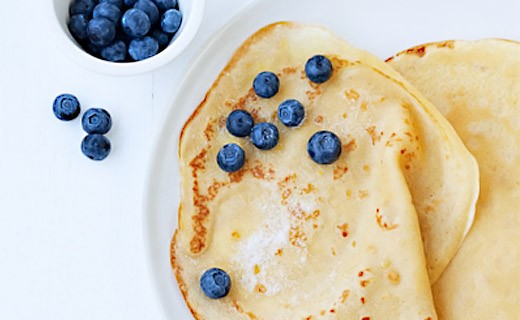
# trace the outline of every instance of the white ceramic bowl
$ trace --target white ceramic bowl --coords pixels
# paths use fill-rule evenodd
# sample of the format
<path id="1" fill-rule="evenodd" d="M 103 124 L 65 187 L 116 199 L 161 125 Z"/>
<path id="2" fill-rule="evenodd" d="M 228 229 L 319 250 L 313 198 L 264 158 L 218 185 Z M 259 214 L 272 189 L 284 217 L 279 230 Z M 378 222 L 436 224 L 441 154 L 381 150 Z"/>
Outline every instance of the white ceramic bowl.
<path id="1" fill-rule="evenodd" d="M 70 33 L 67 24 L 69 17 L 69 6 L 72 0 L 46 0 L 46 6 L 49 10 L 50 23 L 51 31 L 54 35 L 59 45 L 74 61 L 88 69 L 101 73 L 120 76 L 129 75 L 135 75 L 152 71 L 162 66 L 176 58 L 189 44 L 193 39 L 197 32 L 201 24 L 204 12 L 205 0 L 178 0 L 180 10 L 183 15 L 181 27 L 172 40 L 169 46 L 154 56 L 145 60 L 134 62 L 110 62 L 95 57 L 86 52 L 74 39 Z"/>

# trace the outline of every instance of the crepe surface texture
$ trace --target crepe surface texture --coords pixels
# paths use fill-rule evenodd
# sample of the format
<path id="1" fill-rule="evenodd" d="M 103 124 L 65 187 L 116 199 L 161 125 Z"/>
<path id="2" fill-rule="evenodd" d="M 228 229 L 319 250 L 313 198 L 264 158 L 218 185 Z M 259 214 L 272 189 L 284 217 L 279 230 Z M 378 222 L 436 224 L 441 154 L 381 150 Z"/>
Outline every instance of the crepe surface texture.
<path id="1" fill-rule="evenodd" d="M 520 114 L 520 44 L 506 40 L 489 39 L 474 42 L 452 41 L 423 45 L 408 50 L 388 60 L 390 65 L 400 72 L 435 104 L 451 123 L 479 163 L 481 178 L 481 194 L 478 201 L 475 222 L 462 247 L 434 287 L 434 296 L 440 318 L 447 320 L 474 319 L 504 319 L 511 320 L 520 318 Z"/>
<path id="2" fill-rule="evenodd" d="M 179 149 L 182 195 L 179 213 L 179 227 L 172 242 L 172 264 L 181 290 L 196 319 L 436 319 L 427 272 L 440 273 L 460 244 L 472 215 L 474 202 L 478 189 L 476 163 L 445 119 L 394 71 L 369 53 L 351 47 L 325 29 L 293 23 L 277 23 L 263 28 L 252 36 L 240 47 L 183 129 Z M 259 151 L 247 139 L 230 136 L 225 127 L 226 116 L 236 108 L 251 112 L 256 122 L 272 121 L 280 130 L 280 141 L 273 150 Z M 321 129 L 337 133 L 343 145 L 341 157 L 332 165 L 318 165 L 307 156 L 306 146 L 310 136 Z M 208 299 L 199 287 L 201 273 L 213 266 L 229 272 L 232 283 L 230 295 L 218 300 Z M 238 143 L 245 151 L 247 159 L 244 169 L 230 174 L 220 170 L 215 159 L 218 151 L 225 143 Z M 286 128 L 275 118 L 278 104 L 289 98 L 298 99 L 306 107 L 304 123 L 298 128 Z M 313 84 L 305 76 L 304 67 L 307 59 L 316 54 L 324 54 L 333 62 L 332 78 L 322 84 Z M 257 73 L 267 70 L 277 73 L 280 79 L 280 91 L 271 99 L 257 98 L 250 86 Z M 420 228 L 422 228 L 428 262 L 427 268 Z"/>

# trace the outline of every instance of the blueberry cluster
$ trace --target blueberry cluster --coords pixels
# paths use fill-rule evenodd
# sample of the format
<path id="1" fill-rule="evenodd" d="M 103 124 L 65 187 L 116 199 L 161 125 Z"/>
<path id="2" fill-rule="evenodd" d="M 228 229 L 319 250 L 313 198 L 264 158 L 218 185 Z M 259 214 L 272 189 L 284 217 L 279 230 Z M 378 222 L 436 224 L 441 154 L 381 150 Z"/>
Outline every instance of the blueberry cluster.
<path id="1" fill-rule="evenodd" d="M 279 131 L 274 124 L 266 122 L 254 124 L 253 116 L 244 110 L 233 110 L 227 118 L 226 125 L 228 132 L 237 137 L 249 137 L 254 146 L 262 150 L 271 150 L 277 145 L 279 138 Z M 312 136 L 308 143 L 307 150 L 311 159 L 320 164 L 329 164 L 335 162 L 341 154 L 341 142 L 335 134 L 329 131 L 319 131 Z M 232 143 L 223 146 L 217 155 L 217 162 L 220 168 L 227 172 L 234 172 L 240 170 L 245 162 L 245 152 L 239 145 Z M 289 99 L 284 101 L 279 105 L 277 115 L 281 123 L 288 127 L 297 127 L 303 122 L 305 111 L 303 104 L 295 99 Z M 332 65 L 329 59 L 322 55 L 316 55 L 307 61 L 305 68 L 306 75 L 313 83 L 323 83 L 331 77 L 332 71 Z M 256 95 L 262 98 L 271 98 L 279 92 L 280 82 L 276 74 L 269 71 L 265 71 L 258 74 L 255 78 L 252 85 Z"/>
<path id="2" fill-rule="evenodd" d="M 226 127 L 229 133 L 237 137 L 249 137 L 254 146 L 262 150 L 270 150 L 278 144 L 279 134 L 277 127 L 273 123 L 264 122 L 255 124 L 252 115 L 244 110 L 234 110 L 227 116 Z M 336 161 L 341 153 L 341 141 L 335 134 L 329 131 L 318 131 L 308 140 L 307 150 L 311 159 L 320 164 L 330 164 Z M 228 295 L 231 287 L 230 275 L 220 268 L 210 268 L 201 275 L 200 286 L 206 297 L 213 299 L 219 299 Z M 223 146 L 217 154 L 217 163 L 221 169 L 227 172 L 234 172 L 240 170 L 245 162 L 245 152 L 240 146 L 234 143 L 230 143 Z M 294 99 L 289 99 L 284 101 L 279 105 L 277 114 L 280 121 L 287 127 L 297 127 L 303 122 L 305 111 L 302 103 Z M 322 83 L 328 80 L 332 74 L 332 65 L 329 59 L 322 55 L 315 55 L 306 62 L 305 71 L 309 80 L 315 83 Z M 258 74 L 253 81 L 253 89 L 258 97 L 265 98 L 270 98 L 278 93 L 280 85 L 279 78 L 273 72 L 265 71 Z"/>
<path id="3" fill-rule="evenodd" d="M 99 161 L 105 159 L 109 154 L 111 150 L 111 144 L 109 140 L 105 135 L 112 128 L 112 122 L 110 114 L 105 110 L 101 108 L 89 108 L 83 115 L 81 120 L 83 129 L 87 134 L 81 142 L 81 149 L 84 155 L 93 160 Z M 74 95 L 68 94 L 62 94 L 55 98 L 53 105 L 53 111 L 56 117 L 63 121 L 69 121 L 75 119 L 80 113 L 80 104 L 78 100 Z"/>
<path id="4" fill-rule="evenodd" d="M 127 62 L 144 60 L 153 56 L 167 47 L 173 37 L 179 29 L 182 21 L 182 14 L 179 10 L 177 0 L 73 0 L 69 8 L 70 18 L 68 22 L 69 30 L 78 43 L 88 52 L 94 56 L 108 61 L 119 62 Z"/>

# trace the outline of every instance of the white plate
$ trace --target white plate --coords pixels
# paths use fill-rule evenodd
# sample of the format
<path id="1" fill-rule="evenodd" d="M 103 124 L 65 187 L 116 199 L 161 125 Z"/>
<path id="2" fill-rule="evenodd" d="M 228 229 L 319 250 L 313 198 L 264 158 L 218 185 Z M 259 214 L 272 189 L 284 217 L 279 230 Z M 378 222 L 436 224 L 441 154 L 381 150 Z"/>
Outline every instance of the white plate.
<path id="1" fill-rule="evenodd" d="M 144 230 L 149 252 L 149 265 L 166 318 L 179 320 L 193 319 L 179 291 L 171 270 L 169 259 L 169 244 L 177 224 L 177 211 L 179 200 L 179 177 L 177 157 L 177 144 L 182 125 L 199 103 L 235 50 L 248 36 L 261 27 L 271 22 L 285 20 L 317 23 L 329 28 L 355 45 L 370 50 L 383 59 L 415 44 L 450 39 L 476 39 L 488 37 L 499 37 L 520 40 L 520 30 L 517 14 L 520 10 L 520 1 L 510 0 L 480 1 L 455 1 L 449 0 L 435 1 L 359 1 L 332 0 L 322 1 L 300 0 L 257 0 L 243 10 L 216 35 L 195 61 L 178 90 L 156 142 L 156 146 L 151 162 L 145 198 L 144 217 Z"/>

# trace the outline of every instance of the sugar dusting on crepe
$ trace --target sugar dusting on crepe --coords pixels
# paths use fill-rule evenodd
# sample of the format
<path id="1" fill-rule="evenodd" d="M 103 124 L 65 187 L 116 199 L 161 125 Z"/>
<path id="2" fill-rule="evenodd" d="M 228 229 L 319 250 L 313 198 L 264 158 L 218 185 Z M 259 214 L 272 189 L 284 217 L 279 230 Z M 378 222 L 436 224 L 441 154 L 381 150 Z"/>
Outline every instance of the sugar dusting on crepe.
<path id="1" fill-rule="evenodd" d="M 253 291 L 256 285 L 260 283 L 266 288 L 265 294 L 270 295 L 276 294 L 282 290 L 282 286 L 289 286 L 287 279 L 281 268 L 276 268 L 275 253 L 272 248 L 282 248 L 287 246 L 289 242 L 288 237 L 290 222 L 288 215 L 282 208 L 273 204 L 265 204 L 261 210 L 267 215 L 264 220 L 265 224 L 259 229 L 250 235 L 244 242 L 240 244 L 234 257 L 233 261 L 239 268 L 244 270 L 243 276 L 240 279 L 241 284 L 249 291 Z M 261 270 L 255 274 L 255 265 Z M 268 275 L 265 271 L 266 269 L 270 270 Z"/>

